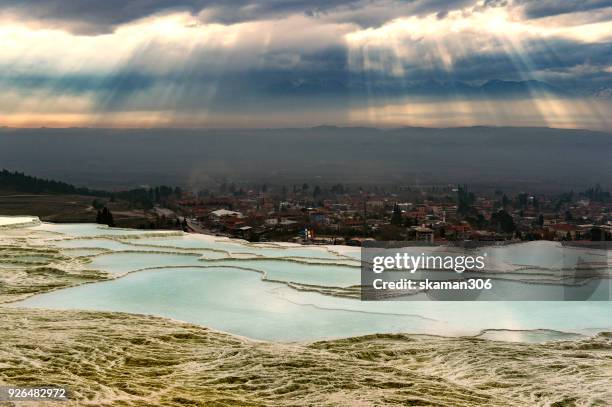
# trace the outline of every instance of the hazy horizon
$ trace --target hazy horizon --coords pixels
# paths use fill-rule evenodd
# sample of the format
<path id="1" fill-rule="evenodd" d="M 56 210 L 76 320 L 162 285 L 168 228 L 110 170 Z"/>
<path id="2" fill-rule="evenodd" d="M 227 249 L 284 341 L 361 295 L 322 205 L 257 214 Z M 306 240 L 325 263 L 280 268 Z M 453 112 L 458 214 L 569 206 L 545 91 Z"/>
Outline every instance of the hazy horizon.
<path id="1" fill-rule="evenodd" d="M 563 191 L 575 188 L 585 188 L 598 183 L 610 189 L 612 138 L 609 133 L 580 130 L 508 127 L 504 128 L 478 127 L 441 129 L 417 128 L 382 129 L 359 127 L 347 128 L 322 126 L 311 128 L 245 129 L 3 129 L 0 133 L 0 161 L 7 169 L 92 187 L 117 188 L 164 184 L 190 186 L 195 188 L 218 184 L 224 180 L 251 183 L 271 182 L 289 184 L 307 181 L 325 184 L 341 182 L 366 185 L 387 184 L 403 185 L 465 183 L 490 186 Z"/>
<path id="2" fill-rule="evenodd" d="M 119 131 L 124 130 L 140 130 L 144 131 L 149 130 L 155 131 L 166 130 L 196 130 L 211 131 L 218 130 L 227 131 L 236 130 L 240 131 L 249 130 L 301 130 L 326 128 L 349 129 L 368 129 L 385 131 L 386 130 L 419 129 L 442 130 L 484 128 L 497 129 L 535 129 L 558 130 L 569 130 L 584 131 L 598 133 L 612 134 L 612 129 L 608 130 L 584 128 L 570 128 L 543 126 L 519 126 L 501 125 L 497 126 L 491 125 L 442 126 L 417 126 L 405 125 L 401 126 L 353 125 L 346 125 L 322 123 L 314 125 L 294 126 L 230 127 L 192 127 L 186 126 L 164 127 L 113 127 L 91 126 L 78 126 L 58 127 L 48 126 L 28 127 L 10 126 L 0 125 L 0 130 L 109 130 L 115 130 Z"/>

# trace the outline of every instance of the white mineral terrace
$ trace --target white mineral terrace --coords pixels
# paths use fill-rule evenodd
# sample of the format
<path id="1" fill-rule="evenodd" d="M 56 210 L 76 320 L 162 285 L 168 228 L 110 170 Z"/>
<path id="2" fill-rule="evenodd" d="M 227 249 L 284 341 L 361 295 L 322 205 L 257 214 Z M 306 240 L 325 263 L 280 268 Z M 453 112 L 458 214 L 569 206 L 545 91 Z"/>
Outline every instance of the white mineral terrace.
<path id="1" fill-rule="evenodd" d="M 360 248 L 340 246 L 304 246 L 282 243 L 253 244 L 240 240 L 170 231 L 149 231 L 109 228 L 93 224 L 59 224 L 41 223 L 31 217 L 0 218 L 0 244 L 42 248 L 59 248 L 67 259 L 50 265 L 58 269 L 74 267 L 108 272 L 112 280 L 67 288 L 33 296 L 11 306 L 56 309 L 86 309 L 151 314 L 194 323 L 256 339 L 276 341 L 301 341 L 353 336 L 365 334 L 401 332 L 446 335 L 482 335 L 494 339 L 541 342 L 574 334 L 587 335 L 612 328 L 612 303 L 608 301 L 562 302 L 539 301 L 486 302 L 385 301 L 364 302 L 356 298 L 360 281 Z M 497 283 L 509 290 L 548 290 L 560 281 L 559 272 L 568 258 L 590 258 L 608 276 L 611 268 L 608 252 L 591 249 L 563 249 L 564 262 L 560 260 L 560 244 L 553 242 L 533 242 L 488 248 Z M 28 267 L 23 258 L 3 259 L 11 267 Z M 602 284 L 597 290 L 609 290 L 609 284 Z M 600 292 L 601 298 L 610 293 Z"/>

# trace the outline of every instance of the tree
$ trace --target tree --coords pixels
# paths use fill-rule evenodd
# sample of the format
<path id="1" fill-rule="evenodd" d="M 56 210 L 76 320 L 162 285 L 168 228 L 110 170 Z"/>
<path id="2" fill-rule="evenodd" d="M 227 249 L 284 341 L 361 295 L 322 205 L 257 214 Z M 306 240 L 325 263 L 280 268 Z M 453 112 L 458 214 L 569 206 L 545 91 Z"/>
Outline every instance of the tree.
<path id="1" fill-rule="evenodd" d="M 412 217 L 407 217 L 404 222 L 404 226 L 409 227 L 413 226 L 417 226 L 418 224 L 417 219 Z"/>
<path id="2" fill-rule="evenodd" d="M 612 234 L 606 232 L 603 228 L 599 227 L 594 227 L 592 228 L 591 229 L 591 234 L 590 232 L 592 242 L 593 241 L 611 241 L 612 239 Z"/>
<path id="3" fill-rule="evenodd" d="M 115 225 L 114 221 L 113 216 L 110 210 L 109 210 L 105 207 L 103 210 L 103 214 L 105 210 L 106 212 L 106 224 L 110 227 L 114 227 Z"/>
<path id="4" fill-rule="evenodd" d="M 394 225 L 385 225 L 380 228 L 377 238 L 381 240 L 386 241 L 403 240 L 403 229 L 400 228 Z"/>
<path id="5" fill-rule="evenodd" d="M 521 208 L 525 208 L 527 205 L 528 200 L 528 196 L 527 193 L 520 193 L 519 195 L 518 193 L 517 199 L 518 203 Z"/>
<path id="6" fill-rule="evenodd" d="M 106 207 L 104 207 L 100 212 L 100 209 L 97 213 L 96 218 L 96 223 L 101 224 L 105 224 L 109 226 L 109 227 L 113 227 L 115 226 L 113 216 L 110 210 Z"/>
<path id="7" fill-rule="evenodd" d="M 510 204 L 510 199 L 504 194 L 503 193 L 502 200 L 502 208 L 506 209 L 505 208 Z"/>
<path id="8" fill-rule="evenodd" d="M 473 193 L 469 192 L 466 185 L 458 186 L 457 198 L 458 202 L 458 206 L 457 210 L 459 214 L 463 215 L 467 215 L 475 211 L 474 210 L 471 205 L 475 202 L 475 197 Z"/>
<path id="9" fill-rule="evenodd" d="M 508 234 L 513 232 L 516 228 L 513 221 L 512 216 L 504 210 L 501 210 L 492 214 L 491 219 L 491 225 L 497 229 L 497 230 Z"/>
<path id="10" fill-rule="evenodd" d="M 402 224 L 402 213 L 397 203 L 394 207 L 391 219 L 391 224 L 396 225 L 398 226 Z"/>
<path id="11" fill-rule="evenodd" d="M 444 229 L 443 227 L 439 229 L 439 237 L 441 238 L 445 238 L 445 233 L 446 235 L 445 227 Z"/>

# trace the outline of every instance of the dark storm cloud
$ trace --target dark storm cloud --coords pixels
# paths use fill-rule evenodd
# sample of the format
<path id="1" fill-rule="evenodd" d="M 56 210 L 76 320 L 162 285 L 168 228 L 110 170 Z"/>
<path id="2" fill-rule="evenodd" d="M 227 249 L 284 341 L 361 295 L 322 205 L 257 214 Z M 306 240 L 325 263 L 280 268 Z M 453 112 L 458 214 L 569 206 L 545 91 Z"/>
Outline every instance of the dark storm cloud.
<path id="1" fill-rule="evenodd" d="M 282 17 L 293 14 L 301 14 L 313 17 L 330 17 L 336 12 L 342 14 L 339 20 L 366 26 L 379 25 L 390 19 L 406 15 L 419 15 L 439 12 L 442 17 L 448 10 L 460 8 L 472 4 L 475 0 L 293 0 L 103 0 L 82 0 L 76 1 L 54 0 L 0 0 L 0 10 L 17 12 L 25 18 L 39 21 L 82 34 L 94 34 L 112 31 L 116 26 L 158 13 L 173 11 L 186 11 L 195 15 L 204 11 L 208 22 L 232 23 Z M 370 8 L 375 8 L 376 12 L 371 12 Z"/>
<path id="2" fill-rule="evenodd" d="M 100 93 L 112 91 L 119 91 L 125 94 L 129 94 L 152 87 L 156 81 L 156 77 L 136 72 L 125 71 L 110 75 L 103 75 L 76 73 L 61 75 L 61 76 L 50 74 L 39 73 L 35 74 L 24 74 L 12 73 L 7 69 L 0 78 L 0 88 L 33 89 L 44 89 L 52 92 L 55 94 L 71 94 L 76 95 L 91 92 Z"/>
<path id="3" fill-rule="evenodd" d="M 520 0 L 515 2 L 515 4 L 524 5 L 527 18 L 538 18 L 570 13 L 577 12 L 581 12 L 595 10 L 610 7 L 612 7 L 612 0 Z"/>
<path id="4" fill-rule="evenodd" d="M 461 81 L 472 81 L 487 78 L 519 79 L 528 75 L 549 71 L 556 71 L 561 72 L 570 70 L 576 67 L 586 66 L 603 71 L 612 59 L 612 43 L 603 43 L 587 44 L 574 42 L 569 40 L 551 40 L 546 42 L 535 41 L 524 43 L 525 53 L 518 55 L 509 54 L 505 52 L 481 53 L 475 53 L 461 57 L 454 61 L 452 72 L 445 74 Z M 445 75 L 444 71 L 437 72 L 425 71 L 427 73 L 441 78 Z M 575 80 L 580 80 L 580 74 L 577 72 Z"/>
<path id="5" fill-rule="evenodd" d="M 65 24 L 67 29 L 94 33 L 111 31 L 118 25 L 162 12 L 175 11 L 185 11 L 196 14 L 203 10 L 211 10 L 216 19 L 220 22 L 229 22 L 250 20 L 272 15 L 302 11 L 329 9 L 339 5 L 355 3 L 353 0 L 315 0 L 311 1 L 293 0 L 270 0 L 255 2 L 247 0 L 106 0 L 80 0 L 76 1 L 54 0 L 1 0 L 0 8 L 17 11 L 26 17 L 56 24 Z"/>

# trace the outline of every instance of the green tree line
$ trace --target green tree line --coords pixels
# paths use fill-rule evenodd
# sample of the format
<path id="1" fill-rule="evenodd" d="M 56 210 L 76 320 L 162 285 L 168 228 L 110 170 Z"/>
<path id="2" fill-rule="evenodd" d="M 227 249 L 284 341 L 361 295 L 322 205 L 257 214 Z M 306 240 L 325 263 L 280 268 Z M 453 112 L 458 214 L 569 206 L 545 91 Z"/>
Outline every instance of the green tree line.
<path id="1" fill-rule="evenodd" d="M 116 199 L 121 199 L 129 202 L 134 206 L 142 208 L 151 208 L 154 204 L 159 203 L 172 196 L 181 197 L 182 191 L 179 187 L 159 186 L 151 188 L 139 188 L 115 192 L 78 187 L 64 182 L 34 177 L 21 172 L 12 172 L 4 169 L 0 171 L 0 190 L 22 193 L 41 194 L 64 194 L 83 195 L 103 198 Z"/>

